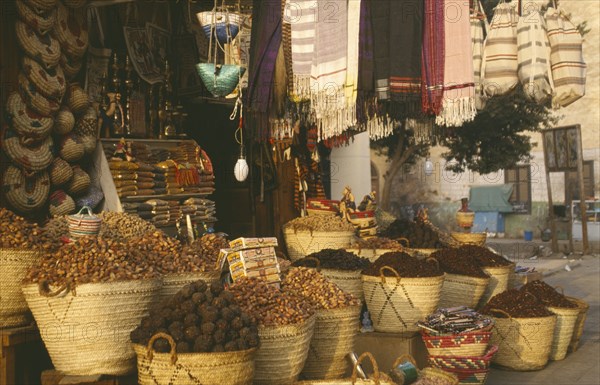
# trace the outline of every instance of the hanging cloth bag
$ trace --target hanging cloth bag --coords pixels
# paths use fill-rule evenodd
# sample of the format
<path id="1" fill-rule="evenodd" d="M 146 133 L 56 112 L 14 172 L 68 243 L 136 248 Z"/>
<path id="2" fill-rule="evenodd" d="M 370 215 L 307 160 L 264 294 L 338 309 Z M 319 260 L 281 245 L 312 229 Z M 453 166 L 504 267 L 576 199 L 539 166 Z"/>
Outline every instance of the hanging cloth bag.
<path id="1" fill-rule="evenodd" d="M 535 5 L 527 13 L 520 16 L 517 29 L 518 61 L 518 76 L 523 88 L 525 95 L 530 99 L 538 103 L 543 103 L 549 99 L 552 95 L 552 83 L 550 67 L 550 47 L 546 31 L 546 23 Z"/>
<path id="2" fill-rule="evenodd" d="M 518 68 L 517 53 L 517 30 L 518 16 L 514 3 L 507 3 L 502 0 L 495 9 L 493 18 L 490 25 L 490 31 L 485 42 L 483 53 L 481 74 L 484 94 L 488 96 L 502 95 L 513 89 L 518 83 L 517 66 Z"/>
<path id="3" fill-rule="evenodd" d="M 563 11 L 554 7 L 549 7 L 545 14 L 545 18 L 550 49 L 550 63 L 552 76 L 555 88 L 554 91 L 553 103 L 554 107 L 566 107 L 580 98 L 585 95 L 586 71 L 586 65 L 583 58 L 583 38 L 577 29 L 564 13 Z"/>

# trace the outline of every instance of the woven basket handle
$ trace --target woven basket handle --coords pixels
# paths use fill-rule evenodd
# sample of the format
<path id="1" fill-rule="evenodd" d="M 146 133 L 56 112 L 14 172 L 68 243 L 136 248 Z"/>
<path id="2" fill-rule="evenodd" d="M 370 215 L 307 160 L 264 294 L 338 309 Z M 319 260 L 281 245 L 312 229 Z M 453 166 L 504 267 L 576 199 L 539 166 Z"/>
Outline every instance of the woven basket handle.
<path id="1" fill-rule="evenodd" d="M 171 336 L 165 333 L 160 332 L 153 335 L 150 339 L 147 346 L 147 355 L 150 361 L 154 360 L 153 359 L 154 352 L 153 348 L 153 344 L 157 339 L 162 338 L 166 339 L 169 342 L 170 348 L 171 363 L 174 365 L 177 361 L 176 346 L 175 342 Z"/>
<path id="2" fill-rule="evenodd" d="M 403 354 L 397 358 L 394 362 L 392 366 L 392 368 L 394 368 L 401 364 L 405 362 L 409 362 L 415 366 L 416 368 L 417 366 L 417 364 L 413 356 L 409 354 Z"/>
<path id="3" fill-rule="evenodd" d="M 554 289 L 556 290 L 560 289 L 561 294 L 564 295 L 564 288 L 562 287 L 563 286 L 558 285 L 554 286 Z"/>
<path id="4" fill-rule="evenodd" d="M 52 292 L 48 280 L 38 282 L 38 290 L 40 295 L 44 297 L 51 298 L 65 295 L 71 291 L 73 292 L 73 295 L 75 295 L 75 291 L 71 287 L 70 283 L 66 283 L 59 287 L 56 291 Z"/>
<path id="5" fill-rule="evenodd" d="M 375 385 L 380 385 L 380 374 L 378 365 L 373 355 L 369 352 L 365 352 L 361 354 L 356 363 L 353 367 L 352 378 L 351 376 L 352 384 L 353 385 L 357 382 L 357 368 L 365 358 L 369 358 L 372 364 L 374 372 L 373 373 L 373 380 L 375 383 Z"/>
<path id="6" fill-rule="evenodd" d="M 437 267 L 438 270 L 440 270 L 440 266 L 439 262 L 436 258 L 432 257 L 428 257 L 426 260 L 426 262 L 431 263 L 429 262 L 434 262 Z"/>
<path id="7" fill-rule="evenodd" d="M 83 206 L 76 215 L 81 216 L 85 215 L 84 214 L 84 209 L 87 213 L 87 215 L 92 216 L 93 216 L 93 214 L 92 209 L 88 206 Z"/>
<path id="8" fill-rule="evenodd" d="M 318 272 L 319 271 L 320 273 L 321 269 L 321 264 L 320 260 L 314 257 L 313 257 L 308 256 L 303 259 L 306 261 L 308 261 L 315 262 L 315 266 Z"/>
<path id="9" fill-rule="evenodd" d="M 403 237 L 397 239 L 398 243 L 400 243 L 403 247 L 410 248 L 410 242 L 407 238 Z M 402 242 L 405 242 L 406 244 L 407 245 L 403 245 Z"/>
<path id="10" fill-rule="evenodd" d="M 395 274 L 398 281 L 399 283 L 401 279 L 401 278 L 400 274 L 393 268 L 389 266 L 382 266 L 380 269 L 380 276 L 382 280 L 383 283 L 386 283 L 386 278 L 383 271 L 388 270 Z"/>
<path id="11" fill-rule="evenodd" d="M 536 301 L 541 302 L 535 295 L 526 290 L 524 292 L 525 294 L 530 296 L 536 300 Z"/>
<path id="12" fill-rule="evenodd" d="M 484 356 L 484 359 L 489 360 L 498 350 L 498 346 L 494 345 L 492 345 L 488 350 Z"/>
<path id="13" fill-rule="evenodd" d="M 490 312 L 495 312 L 506 316 L 510 319 L 512 320 L 512 316 L 506 312 L 500 309 L 490 309 Z"/>

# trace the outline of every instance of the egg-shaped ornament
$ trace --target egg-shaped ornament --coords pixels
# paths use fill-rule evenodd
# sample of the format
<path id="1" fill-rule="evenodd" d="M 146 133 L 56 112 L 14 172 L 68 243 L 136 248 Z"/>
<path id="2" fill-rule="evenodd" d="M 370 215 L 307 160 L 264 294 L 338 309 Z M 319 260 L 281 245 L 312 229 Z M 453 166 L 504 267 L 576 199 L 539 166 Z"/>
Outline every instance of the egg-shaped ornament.
<path id="1" fill-rule="evenodd" d="M 240 156 L 236 163 L 234 167 L 234 173 L 236 180 L 240 182 L 244 182 L 247 178 L 249 173 L 249 169 L 248 164 L 244 156 Z"/>

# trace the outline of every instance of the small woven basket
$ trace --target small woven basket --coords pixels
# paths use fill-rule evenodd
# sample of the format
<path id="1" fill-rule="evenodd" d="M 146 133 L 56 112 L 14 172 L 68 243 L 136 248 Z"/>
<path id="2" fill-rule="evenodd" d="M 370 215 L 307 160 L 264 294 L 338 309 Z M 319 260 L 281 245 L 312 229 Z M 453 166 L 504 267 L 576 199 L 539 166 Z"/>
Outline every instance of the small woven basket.
<path id="1" fill-rule="evenodd" d="M 437 368 L 432 367 L 428 367 L 421 370 L 419 375 L 419 379 L 429 379 L 440 385 L 457 385 L 460 381 L 456 375 Z"/>
<path id="2" fill-rule="evenodd" d="M 170 335 L 163 333 L 157 333 L 149 340 L 147 347 L 135 343 L 133 347 L 137 355 L 138 379 L 140 385 L 187 384 L 218 385 L 252 385 L 254 374 L 254 358 L 256 354 L 256 348 L 240 351 L 217 353 L 176 353 L 176 344 Z M 155 353 L 152 348 L 154 341 L 162 337 L 169 342 L 171 349 L 170 353 Z"/>
<path id="3" fill-rule="evenodd" d="M 473 212 L 462 212 L 460 211 L 456 213 L 456 217 L 457 223 L 460 227 L 467 228 L 471 228 L 473 225 L 475 217 L 475 213 Z"/>
<path id="4" fill-rule="evenodd" d="M 50 167 L 50 176 L 51 182 L 53 186 L 60 186 L 70 181 L 73 176 L 73 170 L 69 163 L 59 157 L 55 158 Z"/>
<path id="5" fill-rule="evenodd" d="M 83 65 L 83 60 L 78 60 L 67 57 L 65 54 L 62 54 L 60 58 L 60 64 L 62 67 L 66 78 L 70 81 L 74 79 L 80 72 Z"/>
<path id="6" fill-rule="evenodd" d="M 211 38 L 211 29 L 220 44 L 227 44 L 229 39 L 234 39 L 237 35 L 243 22 L 243 15 L 231 12 L 207 11 L 203 12 L 200 12 L 196 14 L 198 21 L 204 32 L 207 38 Z"/>
<path id="7" fill-rule="evenodd" d="M 90 176 L 78 166 L 73 166 L 73 177 L 67 186 L 67 191 L 73 196 L 78 196 L 84 194 L 89 189 L 91 182 Z"/>
<path id="8" fill-rule="evenodd" d="M 295 230 L 289 226 L 284 229 L 284 236 L 290 260 L 295 261 L 308 255 L 322 250 L 327 248 L 336 249 L 342 249 L 350 247 L 354 239 L 354 231 L 317 231 Z"/>
<path id="9" fill-rule="evenodd" d="M 54 159 L 52 153 L 53 141 L 51 136 L 49 136 L 41 143 L 31 148 L 24 145 L 19 137 L 13 136 L 5 139 L 3 145 L 4 151 L 11 161 L 25 170 L 29 172 L 37 172 L 45 170 L 48 168 Z"/>
<path id="10" fill-rule="evenodd" d="M 86 112 L 90 105 L 89 101 L 88 96 L 78 83 L 73 83 L 69 85 L 67 93 L 67 104 L 71 110 L 75 115 L 78 115 Z"/>
<path id="11" fill-rule="evenodd" d="M 94 215 L 90 207 L 83 206 L 77 214 L 71 215 L 67 218 L 69 230 L 70 238 L 74 239 L 91 236 L 92 237 L 98 236 L 101 226 L 102 220 L 98 216 Z M 87 214 L 83 212 L 87 212 Z"/>
<path id="12" fill-rule="evenodd" d="M 35 11 L 33 12 L 40 13 L 50 11 L 56 7 L 57 0 L 26 0 L 25 2 Z"/>
<path id="13" fill-rule="evenodd" d="M 587 313 L 589 309 L 589 304 L 582 300 L 572 297 L 568 297 L 566 298 L 578 305 L 579 313 L 575 326 L 571 341 L 568 350 L 570 352 L 575 352 L 578 348 L 581 337 L 583 333 L 584 327 L 585 322 L 587 317 Z"/>
<path id="14" fill-rule="evenodd" d="M 492 333 L 489 329 L 454 335 L 433 335 L 421 329 L 421 335 L 429 355 L 436 356 L 481 356 L 485 353 L 492 335 Z"/>
<path id="15" fill-rule="evenodd" d="M 60 135 L 65 135 L 71 132 L 75 125 L 75 118 L 72 112 L 64 105 L 58 112 L 55 117 L 54 126 L 54 133 Z"/>
<path id="16" fill-rule="evenodd" d="M 441 291 L 444 280 L 444 274 L 436 277 L 408 278 L 401 277 L 393 268 L 384 265 L 380 270 L 380 276 L 362 275 L 366 303 L 372 318 L 374 329 L 379 332 L 398 333 L 413 335 L 417 333 L 420 329 L 416 326 L 416 322 L 420 321 L 437 309 Z M 396 277 L 385 277 L 384 272 L 386 270 L 393 272 Z"/>
<path id="17" fill-rule="evenodd" d="M 81 59 L 87 51 L 88 45 L 88 33 L 86 19 L 77 17 L 77 15 L 67 9 L 62 2 L 58 2 L 57 13 L 56 17 L 57 21 L 56 25 L 53 31 L 55 37 L 60 42 L 62 51 L 67 55 L 76 60 Z"/>
<path id="18" fill-rule="evenodd" d="M 94 115 L 88 115 L 90 109 L 94 110 L 92 106 L 86 110 L 85 115 L 78 119 L 75 125 L 74 131 L 79 135 L 84 136 L 88 136 L 97 137 L 98 131 L 98 118 Z"/>
<path id="19" fill-rule="evenodd" d="M 40 252 L 32 250 L 10 249 L 0 248 L 0 328 L 10 328 L 22 326 L 29 324 L 32 320 L 29 310 L 21 289 L 21 283 L 30 268 L 37 262 L 40 257 Z"/>
<path id="20" fill-rule="evenodd" d="M 355 338 L 359 331 L 360 306 L 353 306 L 344 308 L 327 310 L 323 309 L 317 310 L 314 334 L 311 341 L 307 359 L 302 372 L 302 377 L 308 379 L 331 379 L 343 377 L 349 366 L 347 355 L 353 351 Z"/>
<path id="21" fill-rule="evenodd" d="M 472 356 L 454 355 L 429 355 L 429 363 L 433 366 L 443 370 L 485 370 L 489 369 L 494 356 L 498 350 L 498 346 L 492 345 L 487 348 L 483 355 Z"/>
<path id="22" fill-rule="evenodd" d="M 32 28 L 40 35 L 44 35 L 51 31 L 54 26 L 56 19 L 56 11 L 53 9 L 43 12 L 36 12 L 22 0 L 17 0 L 16 5 L 17 13 L 22 21 L 23 21 Z"/>
<path id="23" fill-rule="evenodd" d="M 215 97 L 225 97 L 235 90 L 239 83 L 240 78 L 245 74 L 245 68 L 238 65 L 216 65 L 212 63 L 196 63 L 196 69 L 207 90 Z"/>
<path id="24" fill-rule="evenodd" d="M 83 7 L 86 4 L 87 0 L 62 0 L 63 4 L 67 7 L 76 9 L 79 8 Z"/>
<path id="25" fill-rule="evenodd" d="M 59 110 L 60 104 L 56 100 L 50 99 L 41 94 L 35 85 L 27 78 L 23 72 L 18 74 L 19 90 L 23 99 L 29 107 L 38 113 L 44 116 L 52 116 Z"/>
<path id="26" fill-rule="evenodd" d="M 452 232 L 451 235 L 456 241 L 462 245 L 469 245 L 484 246 L 486 242 L 487 238 L 487 233 L 470 233 L 456 232 Z"/>
<path id="27" fill-rule="evenodd" d="M 84 156 L 85 150 L 83 143 L 80 137 L 73 133 L 63 136 L 59 151 L 59 156 L 70 163 L 74 163 L 80 160 Z"/>
<path id="28" fill-rule="evenodd" d="M 37 34 L 36 31 L 24 22 L 16 19 L 15 25 L 17 41 L 26 55 L 37 61 L 46 68 L 51 68 L 57 65 L 60 59 L 61 51 L 59 42 L 49 34 L 42 36 Z"/>
<path id="29" fill-rule="evenodd" d="M 60 64 L 52 68 L 46 69 L 34 60 L 24 55 L 22 69 L 26 76 L 37 90 L 45 97 L 60 103 L 66 90 L 66 79 Z"/>
<path id="30" fill-rule="evenodd" d="M 49 196 L 49 211 L 51 216 L 54 217 L 62 216 L 72 214 L 76 210 L 76 206 L 74 200 L 67 194 L 62 190 L 57 190 Z"/>
<path id="31" fill-rule="evenodd" d="M 291 385 L 296 382 L 308 356 L 309 348 L 314 331 L 316 317 L 314 316 L 309 319 L 299 324 L 269 327 L 259 326 L 260 347 L 257 352 L 255 360 L 255 372 L 253 385 Z"/>
<path id="32" fill-rule="evenodd" d="M 8 98 L 6 108 L 11 125 L 16 133 L 27 141 L 39 142 L 47 137 L 51 133 L 54 121 L 51 117 L 43 116 L 28 107 L 19 92 L 15 91 L 10 94 Z"/>
<path id="33" fill-rule="evenodd" d="M 449 308 L 457 306 L 467 306 L 471 308 L 476 308 L 489 283 L 490 278 L 484 278 L 453 274 L 447 273 L 443 285 L 439 305 L 440 308 Z"/>
<path id="34" fill-rule="evenodd" d="M 47 200 L 50 189 L 50 181 L 47 172 L 41 172 L 29 177 L 24 174 L 19 168 L 10 165 L 3 174 L 2 189 L 7 202 L 17 211 L 24 213 L 30 213 L 43 207 Z"/>
<path id="35" fill-rule="evenodd" d="M 505 291 L 508 289 L 508 284 L 510 277 L 511 273 L 515 271 L 515 266 L 512 262 L 510 265 L 497 267 L 482 267 L 483 271 L 490 276 L 490 279 L 487 286 L 485 291 L 480 300 L 479 305 L 480 307 L 486 304 L 492 297 Z"/>
<path id="36" fill-rule="evenodd" d="M 39 328 L 42 332 L 41 336 L 55 369 L 68 375 L 80 376 L 99 375 L 125 375 L 135 371 L 135 354 L 130 343 L 130 334 L 148 314 L 151 306 L 160 288 L 160 280 L 131 280 L 83 284 L 76 287 L 67 284 L 59 288 L 49 287 L 46 283 L 30 284 L 23 287 L 23 292 Z M 57 338 L 56 330 L 70 330 L 69 338 Z"/>

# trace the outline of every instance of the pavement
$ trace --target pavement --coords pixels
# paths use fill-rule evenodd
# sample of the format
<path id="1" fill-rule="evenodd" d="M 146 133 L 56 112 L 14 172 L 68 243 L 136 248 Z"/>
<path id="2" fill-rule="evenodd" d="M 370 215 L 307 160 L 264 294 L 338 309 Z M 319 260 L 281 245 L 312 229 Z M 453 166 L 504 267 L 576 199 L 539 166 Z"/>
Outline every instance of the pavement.
<path id="1" fill-rule="evenodd" d="M 578 350 L 567 355 L 564 360 L 551 362 L 542 370 L 530 372 L 522 372 L 510 371 L 492 368 L 488 377 L 487 385 L 530 384 L 535 385 L 600 385 L 600 257 L 596 255 L 582 255 L 575 253 L 569 255 L 548 253 L 542 249 L 535 249 L 530 242 L 521 242 L 514 240 L 503 240 L 499 242 L 489 241 L 489 246 L 503 253 L 521 266 L 533 267 L 544 275 L 544 281 L 554 286 L 562 286 L 566 295 L 582 299 L 590 305 L 581 341 Z"/>

